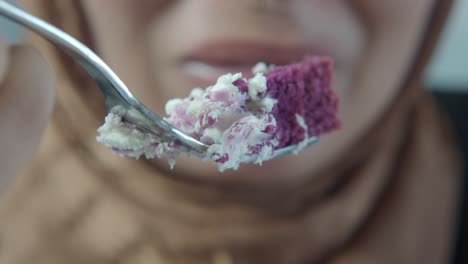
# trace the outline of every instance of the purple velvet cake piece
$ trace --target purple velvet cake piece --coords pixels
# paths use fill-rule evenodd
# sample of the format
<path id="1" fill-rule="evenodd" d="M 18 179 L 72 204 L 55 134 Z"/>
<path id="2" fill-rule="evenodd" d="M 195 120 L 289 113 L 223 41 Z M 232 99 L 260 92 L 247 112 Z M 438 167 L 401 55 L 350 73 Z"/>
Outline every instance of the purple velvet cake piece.
<path id="1" fill-rule="evenodd" d="M 333 62 L 327 57 L 323 57 L 315 56 L 306 58 L 300 63 L 283 66 L 277 66 L 270 71 L 267 75 L 267 94 L 272 97 L 278 100 L 272 111 L 277 123 L 277 131 L 279 143 L 275 148 L 281 148 L 290 145 L 299 143 L 304 140 L 306 135 L 309 137 L 314 136 L 318 136 L 324 133 L 331 131 L 340 127 L 340 122 L 337 117 L 338 105 L 338 98 L 331 88 L 331 84 L 333 73 Z M 307 128 L 305 128 L 297 121 L 298 115 L 304 119 Z M 306 129 L 308 133 L 304 133 Z"/>

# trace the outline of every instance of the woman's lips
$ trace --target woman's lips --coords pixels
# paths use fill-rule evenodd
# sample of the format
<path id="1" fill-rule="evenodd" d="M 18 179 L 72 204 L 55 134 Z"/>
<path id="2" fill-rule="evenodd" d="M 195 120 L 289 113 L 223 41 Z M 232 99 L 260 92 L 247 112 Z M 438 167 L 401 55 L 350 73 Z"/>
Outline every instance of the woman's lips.
<path id="1" fill-rule="evenodd" d="M 307 54 L 315 55 L 326 54 L 325 49 L 316 47 L 297 45 L 283 45 L 268 43 L 241 41 L 221 41 L 219 42 L 212 42 L 203 44 L 190 51 L 183 59 L 180 64 L 182 70 L 192 84 L 196 86 L 205 87 L 214 83 L 219 76 L 228 73 L 236 73 L 240 72 L 246 77 L 252 76 L 251 69 L 256 63 L 261 62 L 278 65 L 288 64 L 300 60 Z"/>

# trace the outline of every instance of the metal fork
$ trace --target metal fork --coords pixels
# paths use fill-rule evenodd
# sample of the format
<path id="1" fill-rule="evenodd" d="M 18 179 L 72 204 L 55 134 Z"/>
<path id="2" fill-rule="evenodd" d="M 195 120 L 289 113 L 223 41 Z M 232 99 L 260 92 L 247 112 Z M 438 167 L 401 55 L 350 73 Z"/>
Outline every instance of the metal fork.
<path id="1" fill-rule="evenodd" d="M 203 155 L 209 146 L 177 129 L 153 112 L 135 97 L 120 79 L 102 59 L 86 46 L 68 34 L 48 23 L 36 17 L 8 2 L 0 0 L 0 15 L 1 15 L 29 29 L 51 42 L 74 58 L 90 75 L 96 82 L 98 86 L 104 95 L 107 109 L 109 111 L 118 106 L 126 109 L 125 113 L 123 117 L 126 121 L 136 125 L 138 129 L 154 134 L 166 141 L 178 141 L 189 152 Z M 274 154 L 270 159 L 276 158 L 297 151 L 298 145 L 293 145 L 275 151 Z M 305 142 L 301 143 L 301 148 L 315 143 L 319 139 L 312 137 Z M 247 158 L 246 162 L 250 162 Z"/>

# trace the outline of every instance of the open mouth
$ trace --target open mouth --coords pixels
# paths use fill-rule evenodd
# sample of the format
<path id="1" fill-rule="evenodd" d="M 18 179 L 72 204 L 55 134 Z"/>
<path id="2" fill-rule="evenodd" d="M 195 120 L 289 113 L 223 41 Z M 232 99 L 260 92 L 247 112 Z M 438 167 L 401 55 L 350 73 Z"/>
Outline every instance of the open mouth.
<path id="1" fill-rule="evenodd" d="M 227 73 L 242 73 L 244 77 L 252 77 L 252 68 L 259 62 L 275 65 L 284 65 L 301 60 L 305 55 L 324 54 L 331 54 L 323 48 L 299 45 L 276 44 L 254 41 L 238 41 L 233 40 L 229 41 L 222 41 L 208 42 L 197 47 L 188 52 L 183 58 L 180 63 L 180 68 L 190 81 L 197 86 L 204 87 L 215 82 L 218 77 Z"/>

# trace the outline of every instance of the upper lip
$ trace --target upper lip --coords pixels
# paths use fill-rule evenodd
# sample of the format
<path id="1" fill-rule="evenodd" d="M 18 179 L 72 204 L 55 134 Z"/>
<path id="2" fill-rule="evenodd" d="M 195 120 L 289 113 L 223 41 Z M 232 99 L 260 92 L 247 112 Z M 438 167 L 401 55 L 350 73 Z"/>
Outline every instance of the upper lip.
<path id="1" fill-rule="evenodd" d="M 184 57 L 184 61 L 200 61 L 207 64 L 222 66 L 239 65 L 248 66 L 252 66 L 259 62 L 278 65 L 286 64 L 301 60 L 306 55 L 329 55 L 323 47 L 309 45 L 293 44 L 282 44 L 266 42 L 254 41 L 228 40 L 219 41 L 205 42 L 191 50 Z"/>

